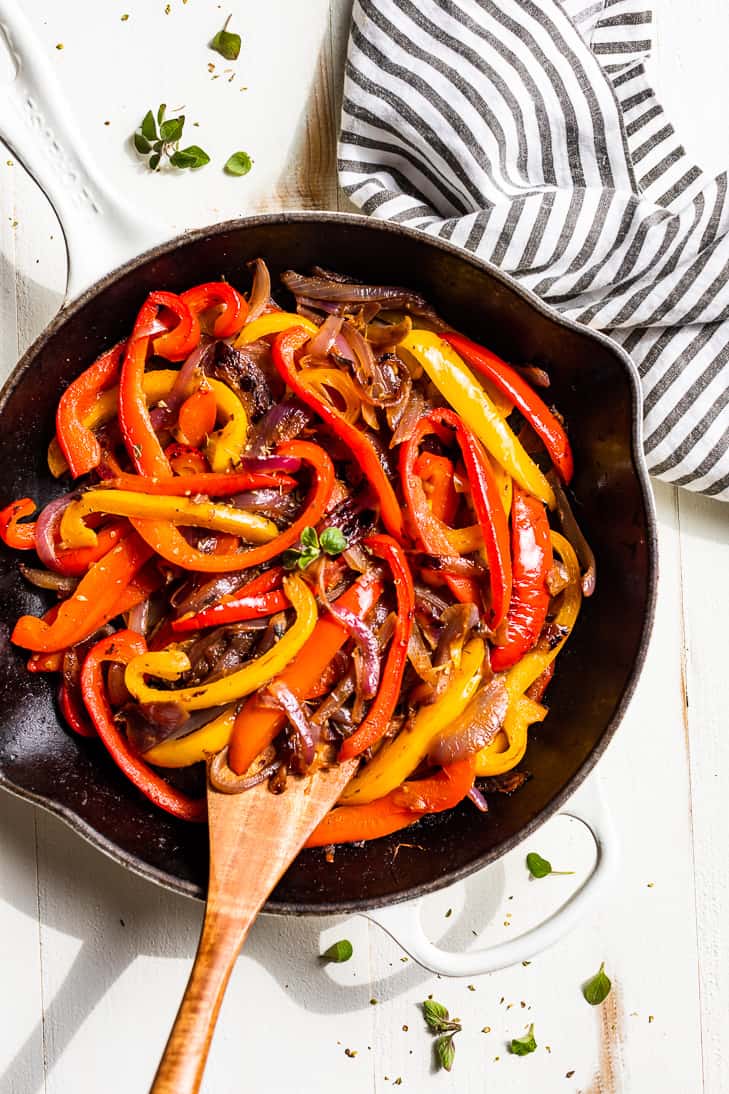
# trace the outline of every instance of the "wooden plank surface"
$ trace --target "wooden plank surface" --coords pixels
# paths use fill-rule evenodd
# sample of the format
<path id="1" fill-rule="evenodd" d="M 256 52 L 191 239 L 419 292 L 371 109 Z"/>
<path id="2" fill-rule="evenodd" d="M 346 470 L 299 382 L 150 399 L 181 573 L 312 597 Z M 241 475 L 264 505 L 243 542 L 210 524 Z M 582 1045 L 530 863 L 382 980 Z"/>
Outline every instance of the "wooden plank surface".
<path id="1" fill-rule="evenodd" d="M 231 982 L 206 1080 L 207 1093 L 350 1091 L 354 1094 L 380 1094 L 396 1083 L 415 1091 L 673 1094 L 729 1091 L 723 1021 L 729 1010 L 729 917 L 726 704 L 723 623 L 728 615 L 729 509 L 662 486 L 657 488 L 662 574 L 655 638 L 637 696 L 601 768 L 624 850 L 621 874 L 597 913 L 531 965 L 465 982 L 441 980 L 416 968 L 388 938 L 364 920 L 259 920 Z M 36 2 L 28 12 L 100 160 L 136 203 L 179 229 L 261 209 L 338 204 L 333 166 L 337 102 L 349 7 L 347 0 L 271 0 L 259 10 L 237 1 L 224 10 L 208 0 L 151 4 L 133 0 L 119 6 Z M 129 1094 L 147 1089 L 187 976 L 201 918 L 201 907 L 129 876 L 83 843 L 56 820 L 3 795 L 0 799 L 0 938 L 6 1000 L 0 1030 L 0 1091 L 11 1093 Z M 655 78 L 692 155 L 716 171 L 729 159 L 724 75 L 729 9 L 723 0 L 659 0 Z M 54 312 L 64 280 L 64 250 L 56 218 L 22 170 L 0 148 L 0 367 L 3 375 Z M 516 933 L 537 922 L 578 884 L 569 878 L 528 881 L 521 849 L 467 883 L 429 898 L 425 919 L 432 936 L 457 949 Z M 215 168 L 175 178 L 151 177 L 136 161 L 126 139 L 147 108 L 163 100 L 185 109 L 192 138 L 221 160 L 240 147 L 250 152 L 255 166 L 245 179 L 228 179 Z M 431 993 L 463 1018 L 454 1072 L 436 1074 L 417 1004 Z M 583 877 L 593 858 L 592 840 L 578 823 L 556 817 L 540 833 L 533 848 Z M 230 9 L 245 46 L 234 72 L 203 48 Z M 604 959 L 616 988 L 600 1011 L 584 1004 L 579 985 Z M 322 968 L 316 954 L 340 936 L 352 939 L 356 956 L 344 966 Z M 540 1049 L 528 1058 L 509 1057 L 505 1042 L 534 1020 Z"/>

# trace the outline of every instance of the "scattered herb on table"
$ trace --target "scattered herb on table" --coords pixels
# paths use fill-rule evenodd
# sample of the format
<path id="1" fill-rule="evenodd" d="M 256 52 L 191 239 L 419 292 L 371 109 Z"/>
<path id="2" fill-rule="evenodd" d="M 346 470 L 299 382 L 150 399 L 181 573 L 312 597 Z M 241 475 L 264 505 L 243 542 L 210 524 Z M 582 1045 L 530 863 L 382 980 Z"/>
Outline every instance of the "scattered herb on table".
<path id="1" fill-rule="evenodd" d="M 248 154 L 243 151 L 237 151 L 229 157 L 224 166 L 224 170 L 226 174 L 236 177 L 240 177 L 246 175 L 251 169 L 253 162 Z"/>
<path id="2" fill-rule="evenodd" d="M 224 24 L 221 30 L 217 32 L 210 43 L 210 48 L 223 56 L 226 60 L 233 61 L 237 60 L 239 56 L 241 47 L 241 36 L 227 29 L 232 16 L 229 15 Z"/>
<path id="3" fill-rule="evenodd" d="M 439 1035 L 434 1046 L 435 1053 L 438 1066 L 450 1072 L 453 1065 L 455 1054 L 455 1045 L 453 1039 L 456 1033 L 460 1032 L 462 1028 L 459 1018 L 451 1019 L 448 1009 L 444 1005 L 429 998 L 422 1003 L 424 1018 L 431 1032 Z"/>
<path id="4" fill-rule="evenodd" d="M 435 1043 L 435 1047 L 436 1057 L 440 1067 L 450 1072 L 454 1063 L 455 1053 L 454 1033 L 439 1037 Z"/>
<path id="5" fill-rule="evenodd" d="M 535 878 L 540 879 L 549 876 L 564 876 L 573 875 L 575 871 L 561 871 L 553 870 L 551 863 L 535 852 L 530 852 L 526 857 L 526 865 L 531 875 Z"/>
<path id="6" fill-rule="evenodd" d="M 595 975 L 583 985 L 582 991 L 585 999 L 588 1003 L 594 1006 L 599 1005 L 607 998 L 611 990 L 611 981 L 604 971 L 604 961 Z"/>
<path id="7" fill-rule="evenodd" d="M 285 569 L 298 569 L 303 570 L 320 557 L 322 552 L 332 557 L 338 555 L 348 547 L 348 541 L 341 529 L 334 527 L 326 528 L 319 537 L 314 527 L 308 526 L 302 531 L 298 547 L 287 550 L 283 555 L 283 561 Z"/>
<path id="8" fill-rule="evenodd" d="M 353 947 L 349 940 L 344 939 L 336 942 L 327 949 L 321 956 L 321 959 L 337 963 L 342 963 L 347 961 L 353 956 Z"/>
<path id="9" fill-rule="evenodd" d="M 165 118 L 166 104 L 160 104 L 155 117 L 151 109 L 147 112 L 133 138 L 136 151 L 140 156 L 147 157 L 147 166 L 152 171 L 157 171 L 165 158 L 172 167 L 179 169 L 198 169 L 210 162 L 210 158 L 204 150 L 195 144 L 183 149 L 179 148 L 185 124 L 185 115 L 172 118 Z"/>
<path id="10" fill-rule="evenodd" d="M 535 1051 L 537 1047 L 537 1043 L 534 1036 L 534 1024 L 532 1023 L 529 1028 L 527 1033 L 524 1037 L 511 1039 L 510 1048 L 510 1052 L 515 1055 L 520 1056 L 524 1056 L 530 1054 Z"/>

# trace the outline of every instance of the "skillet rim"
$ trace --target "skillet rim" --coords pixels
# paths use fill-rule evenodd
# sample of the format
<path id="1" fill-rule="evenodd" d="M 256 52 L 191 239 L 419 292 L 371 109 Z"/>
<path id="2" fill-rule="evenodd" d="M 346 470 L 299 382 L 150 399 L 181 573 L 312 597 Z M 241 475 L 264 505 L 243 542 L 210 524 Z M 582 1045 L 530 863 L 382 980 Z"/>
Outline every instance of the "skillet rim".
<path id="1" fill-rule="evenodd" d="M 654 623 L 658 576 L 658 542 L 655 504 L 642 445 L 642 390 L 636 366 L 627 353 L 609 337 L 564 316 L 495 265 L 450 242 L 400 224 L 351 213 L 311 210 L 286 210 L 238 218 L 185 232 L 152 248 L 106 274 L 71 302 L 66 302 L 13 368 L 0 391 L 0 422 L 10 395 L 31 370 L 38 353 L 58 334 L 67 319 L 121 277 L 182 246 L 231 231 L 274 224 L 319 223 L 335 222 L 417 240 L 455 257 L 495 279 L 556 326 L 582 335 L 604 347 L 619 362 L 628 378 L 631 391 L 631 448 L 632 470 L 638 482 L 646 521 L 647 584 L 648 592 L 638 649 L 631 672 L 617 707 L 598 741 L 576 772 L 528 824 L 473 861 L 432 880 L 387 897 L 315 904 L 304 902 L 278 902 L 264 909 L 265 914 L 302 916 L 352 914 L 413 900 L 452 884 L 493 863 L 530 836 L 565 804 L 599 762 L 623 719 L 643 669 Z M 0 788 L 59 817 L 82 838 L 124 868 L 164 888 L 195 899 L 206 898 L 201 887 L 143 862 L 122 849 L 64 804 L 15 785 L 0 768 Z"/>

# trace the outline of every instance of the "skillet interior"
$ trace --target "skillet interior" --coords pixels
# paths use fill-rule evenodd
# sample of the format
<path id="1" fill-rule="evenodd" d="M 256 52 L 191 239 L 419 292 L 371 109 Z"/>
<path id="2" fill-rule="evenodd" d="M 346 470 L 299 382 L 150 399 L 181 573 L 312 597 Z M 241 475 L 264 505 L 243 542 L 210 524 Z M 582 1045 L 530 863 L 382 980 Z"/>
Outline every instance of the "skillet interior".
<path id="1" fill-rule="evenodd" d="M 502 275 L 456 249 L 394 226 L 357 217 L 304 213 L 251 219 L 192 234 L 175 246 L 162 247 L 107 278 L 51 324 L 14 371 L 0 398 L 0 505 L 26 494 L 42 504 L 58 492 L 45 463 L 45 447 L 52 433 L 56 403 L 64 386 L 104 348 L 127 333 L 146 292 L 156 287 L 177 290 L 220 276 L 247 285 L 246 261 L 264 255 L 276 282 L 281 269 L 318 263 L 348 271 L 367 281 L 405 284 L 423 293 L 453 324 L 512 360 L 545 364 L 553 379 L 553 400 L 566 417 L 574 448 L 579 516 L 598 559 L 598 593 L 584 606 L 574 638 L 567 646 L 549 696 L 551 715 L 532 735 L 526 765 L 535 777 L 514 797 L 493 796 L 487 818 L 468 805 L 366 846 L 339 849 L 331 865 L 320 850 L 304 852 L 282 880 L 266 908 L 291 914 L 349 911 L 391 902 L 442 886 L 499 857 L 553 813 L 594 765 L 615 730 L 640 671 L 652 620 L 656 575 L 656 538 L 650 491 L 638 448 L 639 393 L 630 364 L 612 342 L 561 321 Z M 202 896 L 207 872 L 206 831 L 177 821 L 150 806 L 115 769 L 100 744 L 79 740 L 60 726 L 49 677 L 26 673 L 22 654 L 7 641 L 14 620 L 23 612 L 42 610 L 43 600 L 18 576 L 15 556 L 0 546 L 0 785 L 51 809 L 120 863 L 183 893 Z"/>

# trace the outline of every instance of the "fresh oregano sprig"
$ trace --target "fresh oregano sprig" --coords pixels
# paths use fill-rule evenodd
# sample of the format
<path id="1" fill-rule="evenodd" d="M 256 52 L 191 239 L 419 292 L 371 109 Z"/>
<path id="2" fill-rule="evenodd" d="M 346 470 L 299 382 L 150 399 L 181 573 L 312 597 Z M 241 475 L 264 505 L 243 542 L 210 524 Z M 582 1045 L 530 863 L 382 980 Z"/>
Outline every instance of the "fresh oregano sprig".
<path id="1" fill-rule="evenodd" d="M 533 878 L 540 879 L 549 876 L 564 876 L 573 875 L 575 871 L 561 871 L 553 870 L 551 863 L 535 852 L 530 852 L 526 857 L 526 865 Z"/>
<path id="2" fill-rule="evenodd" d="M 611 981 L 604 970 L 605 966 L 603 961 L 597 973 L 584 984 L 582 990 L 585 1000 L 590 1004 L 594 1006 L 600 1005 L 607 997 L 611 990 Z"/>
<path id="3" fill-rule="evenodd" d="M 241 48 L 241 36 L 238 34 L 227 29 L 232 17 L 230 14 L 224 23 L 223 28 L 216 33 L 210 43 L 210 48 L 217 52 L 227 60 L 232 61 L 236 61 L 239 56 Z"/>
<path id="4" fill-rule="evenodd" d="M 449 1072 L 452 1068 L 455 1056 L 455 1049 L 454 1036 L 463 1029 L 459 1018 L 451 1019 L 448 1009 L 444 1005 L 429 998 L 422 1003 L 423 1013 L 426 1023 L 433 1034 L 439 1034 L 434 1046 L 435 1055 L 439 1066 Z"/>
<path id="5" fill-rule="evenodd" d="M 334 557 L 347 549 L 348 541 L 341 529 L 334 527 L 326 528 L 319 537 L 314 527 L 309 526 L 303 529 L 300 537 L 299 546 L 285 551 L 283 555 L 283 564 L 286 569 L 298 569 L 303 570 L 320 557 L 322 553 Z"/>
<path id="6" fill-rule="evenodd" d="M 150 109 L 145 115 L 138 129 L 133 136 L 134 146 L 139 156 L 147 157 L 147 166 L 152 171 L 158 171 L 165 159 L 173 167 L 179 169 L 198 169 L 211 161 L 208 155 L 199 145 L 191 145 L 184 149 L 179 148 L 185 124 L 185 115 L 180 115 L 174 118 L 166 118 L 166 104 L 159 104 L 156 115 Z"/>
<path id="7" fill-rule="evenodd" d="M 537 1047 L 537 1043 L 534 1036 L 534 1024 L 532 1023 L 529 1027 L 527 1034 L 521 1038 L 512 1038 L 509 1048 L 511 1053 L 518 1056 L 522 1056 L 530 1054 L 535 1051 Z"/>

